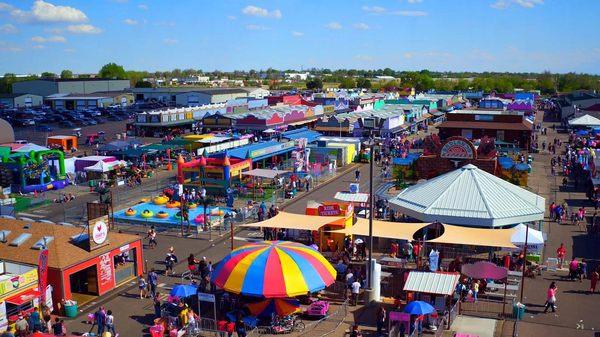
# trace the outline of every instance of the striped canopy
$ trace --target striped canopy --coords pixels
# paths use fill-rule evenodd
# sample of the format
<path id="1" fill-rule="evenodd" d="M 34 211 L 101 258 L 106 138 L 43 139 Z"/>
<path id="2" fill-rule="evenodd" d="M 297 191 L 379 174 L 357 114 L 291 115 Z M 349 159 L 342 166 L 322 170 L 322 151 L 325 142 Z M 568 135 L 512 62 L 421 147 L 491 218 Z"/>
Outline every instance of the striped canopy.
<path id="1" fill-rule="evenodd" d="M 321 290 L 335 282 L 336 272 L 332 265 L 318 252 L 311 248 L 299 243 L 284 241 L 262 241 L 237 248 L 217 264 L 212 273 L 211 280 L 217 286 L 227 291 L 238 294 L 269 298 L 285 298 L 303 295 Z"/>
<path id="2" fill-rule="evenodd" d="M 269 318 L 274 313 L 278 316 L 283 317 L 300 311 L 300 304 L 298 300 L 292 299 L 267 299 L 259 302 L 246 304 L 251 314 L 257 317 L 262 318 Z"/>

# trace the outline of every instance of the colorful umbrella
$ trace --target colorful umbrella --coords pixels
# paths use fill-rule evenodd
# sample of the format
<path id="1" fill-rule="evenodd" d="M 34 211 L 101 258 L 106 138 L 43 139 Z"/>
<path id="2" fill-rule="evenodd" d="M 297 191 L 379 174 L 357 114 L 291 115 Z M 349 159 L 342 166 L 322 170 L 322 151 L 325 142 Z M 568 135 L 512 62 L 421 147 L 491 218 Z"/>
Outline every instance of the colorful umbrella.
<path id="1" fill-rule="evenodd" d="M 245 245 L 234 250 L 217 264 L 211 275 L 212 282 L 217 286 L 227 291 L 238 294 L 269 298 L 289 298 L 321 290 L 334 282 L 337 274 L 332 265 L 318 252 L 302 244 L 288 241 L 263 241 Z"/>
<path id="2" fill-rule="evenodd" d="M 412 301 L 405 307 L 403 311 L 410 314 L 415 315 L 422 315 L 429 314 L 435 311 L 434 307 L 427 303 L 422 301 Z"/>
<path id="3" fill-rule="evenodd" d="M 292 299 L 268 299 L 263 301 L 252 303 L 246 304 L 251 314 L 260 318 L 266 318 L 270 317 L 274 313 L 280 317 L 289 315 L 300 311 L 300 304 L 298 300 Z"/>
<path id="4" fill-rule="evenodd" d="M 171 296 L 176 297 L 183 298 L 195 295 L 197 293 L 197 289 L 195 286 L 189 285 L 177 285 L 175 286 L 174 286 L 170 293 Z"/>

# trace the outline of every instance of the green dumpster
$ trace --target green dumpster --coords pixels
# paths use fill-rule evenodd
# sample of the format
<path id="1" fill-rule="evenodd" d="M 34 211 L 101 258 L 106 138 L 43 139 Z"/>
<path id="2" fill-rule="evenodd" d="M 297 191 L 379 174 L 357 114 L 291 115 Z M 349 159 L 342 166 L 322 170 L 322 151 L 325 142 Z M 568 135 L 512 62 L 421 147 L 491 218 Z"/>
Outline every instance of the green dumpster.
<path id="1" fill-rule="evenodd" d="M 517 320 L 521 320 L 524 318 L 525 310 L 525 305 L 524 305 L 520 303 L 515 303 L 513 306 L 513 315 Z"/>
<path id="2" fill-rule="evenodd" d="M 78 306 L 76 302 L 75 304 L 71 305 L 65 305 L 64 310 L 65 308 L 65 316 L 71 318 L 73 318 L 77 316 L 78 310 Z"/>

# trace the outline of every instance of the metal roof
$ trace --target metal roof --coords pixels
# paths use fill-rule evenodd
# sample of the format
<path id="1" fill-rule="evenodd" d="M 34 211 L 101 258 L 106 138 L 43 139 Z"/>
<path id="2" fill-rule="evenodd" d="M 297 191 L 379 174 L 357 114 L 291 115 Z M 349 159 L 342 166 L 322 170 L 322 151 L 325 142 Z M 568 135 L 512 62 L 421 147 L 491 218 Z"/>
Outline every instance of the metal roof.
<path id="1" fill-rule="evenodd" d="M 368 202 L 369 198 L 369 194 L 367 193 L 357 193 L 341 192 L 337 192 L 334 197 L 337 201 L 338 200 L 349 202 L 353 202 L 364 203 Z"/>
<path id="2" fill-rule="evenodd" d="M 460 277 L 460 273 L 425 272 L 411 271 L 409 274 L 404 286 L 404 291 L 408 291 L 426 293 L 432 294 L 449 295 L 453 294 Z"/>
<path id="3" fill-rule="evenodd" d="M 483 227 L 495 227 L 539 220 L 543 220 L 545 208 L 545 199 L 535 194 L 480 169 L 470 164 L 425 182 L 408 187 L 389 201 L 390 208 L 425 222 L 433 222 L 437 221 L 450 224 Z"/>

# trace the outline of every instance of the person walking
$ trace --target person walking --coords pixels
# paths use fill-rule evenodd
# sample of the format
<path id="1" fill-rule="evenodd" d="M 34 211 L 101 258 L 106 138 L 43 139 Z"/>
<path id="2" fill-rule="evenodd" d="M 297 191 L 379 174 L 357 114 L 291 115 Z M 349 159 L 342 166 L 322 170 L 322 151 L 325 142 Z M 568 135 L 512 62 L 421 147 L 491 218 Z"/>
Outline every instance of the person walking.
<path id="1" fill-rule="evenodd" d="M 380 305 L 377 312 L 376 317 L 377 332 L 377 336 L 379 337 L 383 336 L 383 329 L 386 318 L 386 311 L 382 304 Z"/>
<path id="2" fill-rule="evenodd" d="M 138 275 L 138 285 L 140 292 L 140 299 L 146 298 L 148 296 L 147 291 L 148 283 L 147 285 L 146 279 L 142 276 L 144 275 L 140 275 L 139 277 Z"/>
<path id="3" fill-rule="evenodd" d="M 357 169 L 355 172 L 355 181 L 358 183 L 360 181 L 360 177 L 361 173 L 360 170 Z"/>
<path id="4" fill-rule="evenodd" d="M 478 298 L 479 289 L 480 285 L 480 281 L 478 280 L 477 280 L 473 283 L 472 288 L 474 301 L 477 302 Z"/>
<path id="5" fill-rule="evenodd" d="M 595 294 L 598 281 L 600 278 L 600 267 L 599 267 L 591 273 L 590 278 L 590 292 Z"/>
<path id="6" fill-rule="evenodd" d="M 155 316 L 155 318 L 159 318 L 162 317 L 161 310 L 162 304 L 160 298 L 160 294 L 158 291 L 155 296 L 153 298 L 153 305 Z"/>
<path id="7" fill-rule="evenodd" d="M 149 241 L 148 244 L 149 248 L 152 249 L 156 247 L 157 245 L 156 237 L 157 235 L 156 231 L 154 229 L 154 225 L 153 227 L 152 225 L 147 234 L 147 237 Z"/>
<path id="8" fill-rule="evenodd" d="M 113 337 L 117 335 L 116 334 L 114 324 L 114 317 L 111 310 L 108 310 L 106 314 L 105 323 L 106 331 L 110 332 L 111 333 Z"/>
<path id="9" fill-rule="evenodd" d="M 94 322 L 91 327 L 89 331 L 90 332 L 93 330 L 94 326 L 97 326 L 97 336 L 101 336 L 105 329 L 106 314 L 103 306 L 100 306 L 98 310 L 94 313 Z"/>
<path id="10" fill-rule="evenodd" d="M 556 297 L 557 287 L 555 282 L 551 282 L 551 283 L 547 291 L 547 299 L 545 305 L 544 313 L 547 313 L 548 309 L 552 308 L 552 312 L 556 312 Z"/>
<path id="11" fill-rule="evenodd" d="M 155 270 L 153 268 L 150 273 L 148 275 L 148 282 L 150 289 L 150 293 L 154 298 L 156 295 L 156 290 L 158 282 L 158 276 Z"/>
<path id="12" fill-rule="evenodd" d="M 561 270 L 563 268 L 564 260 L 564 258 L 566 254 L 566 249 L 563 242 L 560 246 L 557 250 L 556 252 L 557 254 L 558 266 Z"/>
<path id="13" fill-rule="evenodd" d="M 355 307 L 357 305 L 360 292 L 361 285 L 360 278 L 356 278 L 354 282 L 353 282 L 351 286 L 352 298 L 352 303 Z"/>
<path id="14" fill-rule="evenodd" d="M 246 329 L 244 321 L 243 321 L 241 313 L 238 313 L 237 319 L 235 323 L 235 329 L 238 337 L 246 337 Z"/>

